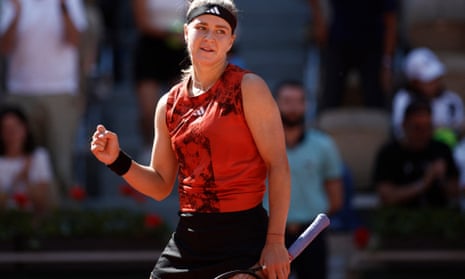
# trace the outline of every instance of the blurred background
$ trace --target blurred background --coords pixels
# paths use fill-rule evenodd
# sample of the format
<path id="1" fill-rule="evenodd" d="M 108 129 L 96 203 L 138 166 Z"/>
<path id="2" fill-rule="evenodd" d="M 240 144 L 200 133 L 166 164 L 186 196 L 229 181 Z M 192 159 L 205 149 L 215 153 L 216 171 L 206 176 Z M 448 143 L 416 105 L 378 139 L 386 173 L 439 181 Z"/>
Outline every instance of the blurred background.
<path id="1" fill-rule="evenodd" d="M 396 91 L 405 86 L 404 61 L 411 49 L 425 46 L 435 53 L 446 69 L 443 80 L 449 90 L 465 98 L 465 0 L 397 0 L 395 7 L 395 43 L 387 62 L 392 75 L 384 89 L 385 104 L 377 107 L 365 105 L 362 95 L 362 78 L 357 71 L 348 70 L 342 99 L 339 105 L 321 109 L 326 61 L 324 55 L 327 45 L 322 44 L 315 30 L 315 11 L 307 0 L 235 0 L 240 12 L 236 43 L 230 61 L 262 75 L 272 90 L 279 81 L 289 79 L 300 80 L 305 84 L 310 104 L 308 125 L 323 130 L 332 136 L 350 173 L 345 182 L 345 205 L 342 213 L 335 217 L 329 233 L 330 256 L 328 263 L 331 278 L 446 278 L 465 278 L 465 206 L 459 207 L 458 214 L 421 212 L 407 216 L 408 211 L 380 212 L 380 200 L 372 181 L 375 158 L 380 147 L 392 137 L 391 103 Z M 134 75 L 135 54 L 140 33 L 131 0 L 82 0 L 86 23 L 77 46 L 80 61 L 79 96 L 82 107 L 75 133 L 75 143 L 69 147 L 72 154 L 72 182 L 58 188 L 58 212 L 47 226 L 35 226 L 36 218 L 22 206 L 21 198 L 15 197 L 15 204 L 0 215 L 0 266 L 1 278 L 147 278 L 166 237 L 176 224 L 178 207 L 176 190 L 163 202 L 156 202 L 134 192 L 121 179 L 96 160 L 89 151 L 89 142 L 96 124 L 103 123 L 109 129 L 118 132 L 122 148 L 136 160 L 147 163 L 147 148 L 140 122 L 140 109 Z M 9 55 L 0 56 L 0 101 L 8 95 Z M 422 226 L 433 226 L 422 219 L 433 215 L 439 230 L 407 227 L 421 218 Z M 328 20 L 335 17 L 329 0 L 321 0 L 321 15 Z M 0 22 L 7 21 L 5 14 L 9 0 L 1 0 Z M 389 233 L 395 236 L 391 244 L 380 240 Z M 464 204 L 464 186 L 460 185 L 459 203 Z M 428 236 L 424 242 L 415 243 L 423 233 Z M 451 241 L 439 242 L 445 235 L 452 235 Z M 370 14 L 362 5 L 358 5 L 361 14 Z M 462 134 L 458 132 L 455 146 L 459 146 Z M 400 231 L 389 231 L 390 223 Z M 165 92 L 169 85 L 163 84 L 160 90 Z"/>

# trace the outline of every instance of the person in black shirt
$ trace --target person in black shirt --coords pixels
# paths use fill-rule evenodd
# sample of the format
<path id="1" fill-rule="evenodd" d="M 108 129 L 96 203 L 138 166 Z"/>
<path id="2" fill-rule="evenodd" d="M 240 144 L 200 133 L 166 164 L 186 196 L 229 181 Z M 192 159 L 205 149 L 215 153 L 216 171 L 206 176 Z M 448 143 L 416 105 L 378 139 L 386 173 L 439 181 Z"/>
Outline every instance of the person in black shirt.
<path id="1" fill-rule="evenodd" d="M 453 204 L 458 198 L 458 178 L 459 172 L 449 147 L 443 143 L 433 140 L 432 129 L 431 109 L 429 103 L 417 101 L 410 104 L 406 110 L 403 122 L 405 134 L 403 138 L 393 140 L 381 148 L 376 158 L 374 174 L 374 183 L 383 205 L 393 205 L 405 207 L 443 207 Z"/>

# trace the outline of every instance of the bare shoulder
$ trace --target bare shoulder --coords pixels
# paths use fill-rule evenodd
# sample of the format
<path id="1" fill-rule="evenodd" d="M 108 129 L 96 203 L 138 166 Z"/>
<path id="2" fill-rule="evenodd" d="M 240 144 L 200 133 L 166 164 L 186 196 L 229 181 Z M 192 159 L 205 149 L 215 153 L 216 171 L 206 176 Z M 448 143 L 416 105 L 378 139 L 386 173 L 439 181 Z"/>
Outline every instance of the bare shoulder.
<path id="1" fill-rule="evenodd" d="M 167 101 L 169 94 L 170 93 L 166 93 L 162 95 L 158 101 L 156 109 L 157 113 L 160 112 L 164 113 L 165 112 L 166 112 Z"/>
<path id="2" fill-rule="evenodd" d="M 262 102 L 266 100 L 273 100 L 273 98 L 269 88 L 267 84 L 263 78 L 256 74 L 249 73 L 243 76 L 241 86 L 243 99 L 246 104 L 249 103 Z"/>
<path id="3" fill-rule="evenodd" d="M 248 73 L 246 74 L 245 74 L 242 80 L 241 86 L 243 91 L 248 92 L 246 91 L 252 90 L 263 89 L 269 91 L 268 87 L 266 83 L 263 78 L 256 74 L 252 73 Z"/>
<path id="4" fill-rule="evenodd" d="M 158 129 L 165 127 L 166 121 L 167 102 L 169 94 L 165 93 L 159 100 L 156 106 L 155 117 L 155 128 Z"/>

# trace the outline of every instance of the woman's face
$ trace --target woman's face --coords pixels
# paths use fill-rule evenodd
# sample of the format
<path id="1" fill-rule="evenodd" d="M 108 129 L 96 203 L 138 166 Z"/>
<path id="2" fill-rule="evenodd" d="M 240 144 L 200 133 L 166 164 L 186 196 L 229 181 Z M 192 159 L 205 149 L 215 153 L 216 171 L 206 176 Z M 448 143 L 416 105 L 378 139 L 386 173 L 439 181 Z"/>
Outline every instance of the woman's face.
<path id="1" fill-rule="evenodd" d="M 298 86 L 291 86 L 285 86 L 281 88 L 277 98 L 277 104 L 281 113 L 282 119 L 285 125 L 289 126 L 302 125 L 305 123 L 305 113 L 306 107 L 305 92 L 302 88 Z"/>
<path id="2" fill-rule="evenodd" d="M 1 131 L 0 131 L 6 147 L 13 146 L 18 144 L 22 144 L 26 139 L 27 133 L 27 129 L 23 122 L 15 115 L 10 113 L 5 115 L 1 120 L 0 125 Z"/>
<path id="3" fill-rule="evenodd" d="M 184 32 L 188 50 L 194 65 L 199 64 L 212 65 L 226 60 L 228 52 L 231 48 L 235 39 L 235 35 L 233 35 L 230 25 L 222 18 L 212 15 L 205 14 L 207 15 L 201 15 L 185 26 Z"/>
<path id="4" fill-rule="evenodd" d="M 414 85 L 416 89 L 426 97 L 429 98 L 433 98 L 441 91 L 442 87 L 442 80 L 443 79 L 439 78 L 427 82 L 415 81 L 414 80 Z"/>

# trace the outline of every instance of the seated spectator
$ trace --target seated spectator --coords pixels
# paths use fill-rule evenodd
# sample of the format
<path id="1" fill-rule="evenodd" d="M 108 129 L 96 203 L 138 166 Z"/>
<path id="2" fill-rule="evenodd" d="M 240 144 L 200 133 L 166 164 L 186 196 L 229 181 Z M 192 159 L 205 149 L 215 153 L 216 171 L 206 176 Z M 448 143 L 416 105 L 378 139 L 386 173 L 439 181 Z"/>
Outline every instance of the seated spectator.
<path id="1" fill-rule="evenodd" d="M 51 162 L 50 164 L 49 155 L 46 149 L 36 146 L 25 115 L 21 110 L 15 107 L 5 107 L 0 110 L 0 210 L 10 208 L 15 208 L 32 210 L 38 213 L 43 213 L 53 208 L 55 200 L 53 198 L 52 184 L 53 180 Z"/>
<path id="2" fill-rule="evenodd" d="M 446 70 L 444 66 L 434 53 L 430 50 L 426 48 L 419 48 L 411 51 L 407 56 L 405 62 L 405 74 L 407 81 L 405 88 L 400 89 L 394 97 L 392 108 L 392 122 L 395 136 L 399 138 L 403 136 L 402 123 L 406 107 L 415 99 L 423 99 L 430 102 L 432 110 L 432 118 L 435 138 L 445 142 L 451 146 L 455 145 L 465 123 L 464 110 L 464 106 L 462 100 L 458 94 L 446 89 L 442 78 Z"/>
<path id="3" fill-rule="evenodd" d="M 35 135 L 35 139 L 49 151 L 59 189 L 64 193 L 75 184 L 74 167 L 74 149 L 76 136 L 82 115 L 82 105 L 79 70 L 80 64 L 79 46 L 81 42 L 82 33 L 87 27 L 87 21 L 82 0 L 16 1 L 3 1 L 3 7 L 0 11 L 0 51 L 6 58 L 5 102 L 16 104 L 24 110 L 28 117 Z"/>
<path id="4" fill-rule="evenodd" d="M 458 170 L 453 158 L 451 149 L 445 144 L 433 139 L 432 124 L 432 113 L 429 103 L 424 101 L 414 101 L 407 106 L 402 124 L 404 135 L 401 139 L 394 139 L 381 148 L 375 161 L 374 184 L 380 196 L 381 204 L 386 205 L 392 205 L 406 207 L 442 207 L 456 204 L 458 195 Z"/>

